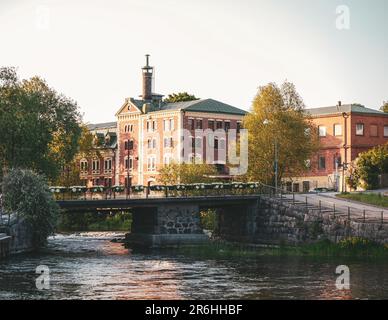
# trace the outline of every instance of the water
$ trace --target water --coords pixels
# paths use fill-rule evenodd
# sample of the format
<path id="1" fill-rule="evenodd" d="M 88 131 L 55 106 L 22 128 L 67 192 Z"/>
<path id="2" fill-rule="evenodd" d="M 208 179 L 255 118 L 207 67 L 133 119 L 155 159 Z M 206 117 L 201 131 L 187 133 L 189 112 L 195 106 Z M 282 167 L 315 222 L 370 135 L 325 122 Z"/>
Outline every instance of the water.
<path id="1" fill-rule="evenodd" d="M 84 233 L 69 235 L 58 235 L 49 239 L 48 249 L 38 254 L 19 255 L 0 262 L 0 299 L 388 299 L 388 261 L 358 261 L 322 259 L 277 257 L 262 257 L 255 259 L 229 259 L 225 260 L 207 259 L 179 256 L 172 253 L 133 253 L 118 243 L 111 243 L 110 239 L 119 235 L 114 233 Z M 347 291 L 338 291 L 335 286 L 335 268 L 341 264 L 349 265 L 351 273 L 351 289 Z M 35 281 L 38 276 L 35 272 L 37 265 L 47 265 L 50 269 L 50 290 L 40 290 L 36 288 Z"/>

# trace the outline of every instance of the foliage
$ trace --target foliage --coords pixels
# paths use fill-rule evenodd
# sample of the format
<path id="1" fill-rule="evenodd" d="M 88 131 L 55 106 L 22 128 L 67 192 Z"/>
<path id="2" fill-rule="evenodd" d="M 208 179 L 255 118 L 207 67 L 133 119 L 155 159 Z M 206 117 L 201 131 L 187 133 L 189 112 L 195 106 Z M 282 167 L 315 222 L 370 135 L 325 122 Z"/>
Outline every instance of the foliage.
<path id="1" fill-rule="evenodd" d="M 261 181 L 268 184 L 274 183 L 274 172 L 275 144 L 277 145 L 278 153 L 278 182 L 285 178 L 291 178 L 299 175 L 303 172 L 307 170 L 306 161 L 319 149 L 319 142 L 316 128 L 313 124 L 309 116 L 304 113 L 304 104 L 292 83 L 286 82 L 279 88 L 276 84 L 272 83 L 260 88 L 253 102 L 251 113 L 247 114 L 244 119 L 244 127 L 249 131 L 249 166 L 247 176 L 248 180 L 255 181 Z"/>
<path id="2" fill-rule="evenodd" d="M 24 218 L 31 227 L 33 234 L 34 247 L 38 247 L 44 244 L 48 236 L 53 233 L 56 225 L 56 221 L 59 210 L 58 206 L 53 199 L 45 180 L 43 177 L 29 170 L 15 169 L 11 169 L 4 178 L 3 185 L 4 207 L 8 211 L 16 213 L 19 216 Z"/>
<path id="3" fill-rule="evenodd" d="M 56 179 L 52 181 L 52 184 L 57 185 L 63 186 L 67 187 L 81 184 L 79 162 L 83 158 L 100 157 L 100 152 L 94 147 L 93 136 L 85 125 L 81 124 L 80 126 L 81 130 L 81 134 L 78 140 L 78 144 L 77 153 L 72 159 L 63 164 L 62 169 Z"/>
<path id="4" fill-rule="evenodd" d="M 383 207 L 388 207 L 388 196 L 384 196 L 383 194 L 379 193 L 367 193 L 363 192 L 361 193 L 346 193 L 338 194 L 337 197 L 361 202 L 378 206 Z"/>
<path id="5" fill-rule="evenodd" d="M 180 93 L 175 93 L 169 94 L 167 98 L 164 99 L 164 102 L 168 103 L 181 102 L 197 100 L 199 100 L 199 98 L 198 98 L 193 95 L 189 94 L 186 92 L 178 92 Z"/>
<path id="6" fill-rule="evenodd" d="M 200 212 L 200 218 L 202 227 L 206 230 L 215 231 L 215 230 L 217 226 L 217 214 L 215 210 L 209 209 Z"/>
<path id="7" fill-rule="evenodd" d="M 159 182 L 164 185 L 188 184 L 193 183 L 202 183 L 211 182 L 212 180 L 209 176 L 218 174 L 215 166 L 207 164 L 192 164 L 184 163 L 180 164 L 176 163 L 172 163 L 163 167 L 160 171 L 159 178 Z"/>
<path id="8" fill-rule="evenodd" d="M 361 187 L 367 189 L 375 189 L 379 187 L 379 175 L 381 174 L 388 173 L 388 145 L 382 145 L 373 148 L 365 152 L 361 153 L 355 162 L 351 170 L 350 175 L 348 181 L 353 187 Z"/>
<path id="9" fill-rule="evenodd" d="M 132 221 L 132 217 L 131 213 L 123 212 L 118 212 L 114 214 L 77 212 L 71 213 L 62 214 L 57 228 L 61 231 L 129 231 L 131 227 Z"/>
<path id="10" fill-rule="evenodd" d="M 17 167 L 31 169 L 44 174 L 51 179 L 56 177 L 64 164 L 72 160 L 77 151 L 79 138 L 81 134 L 80 122 L 81 118 L 76 103 L 48 86 L 44 80 L 38 77 L 19 81 L 15 68 L 0 68 L 0 165 L 6 168 Z"/>
<path id="11" fill-rule="evenodd" d="M 386 113 L 388 113 L 388 101 L 384 101 L 382 107 L 381 106 L 380 110 Z"/>

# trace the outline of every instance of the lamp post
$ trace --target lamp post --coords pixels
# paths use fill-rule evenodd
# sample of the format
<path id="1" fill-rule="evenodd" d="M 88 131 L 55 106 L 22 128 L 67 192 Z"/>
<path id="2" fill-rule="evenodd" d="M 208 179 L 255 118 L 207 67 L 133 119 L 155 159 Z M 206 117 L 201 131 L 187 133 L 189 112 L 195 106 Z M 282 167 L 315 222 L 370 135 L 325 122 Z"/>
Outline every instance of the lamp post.
<path id="1" fill-rule="evenodd" d="M 343 146 L 344 150 L 344 160 L 342 166 L 342 192 L 346 192 L 346 186 L 345 175 L 345 171 L 346 171 L 348 166 L 347 155 L 348 152 L 347 151 L 349 147 L 347 143 L 347 119 L 349 118 L 349 114 L 343 111 L 342 116 L 344 119 L 344 142 Z"/>
<path id="2" fill-rule="evenodd" d="M 274 135 L 274 181 L 275 193 L 278 189 L 278 143 L 276 135 Z M 271 121 L 267 119 L 266 118 L 263 122 L 264 125 L 269 125 Z"/>

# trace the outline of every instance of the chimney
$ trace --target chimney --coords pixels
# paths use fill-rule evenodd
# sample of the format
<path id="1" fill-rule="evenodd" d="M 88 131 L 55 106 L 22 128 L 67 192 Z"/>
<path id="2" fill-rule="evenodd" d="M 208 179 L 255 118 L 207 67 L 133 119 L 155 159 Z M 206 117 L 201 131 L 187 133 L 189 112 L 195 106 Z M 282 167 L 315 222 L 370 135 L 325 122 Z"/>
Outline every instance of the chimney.
<path id="1" fill-rule="evenodd" d="M 146 54 L 146 64 L 142 69 L 143 77 L 143 81 L 142 96 L 143 100 L 152 100 L 152 85 L 153 71 L 153 67 L 149 66 L 149 54 Z"/>

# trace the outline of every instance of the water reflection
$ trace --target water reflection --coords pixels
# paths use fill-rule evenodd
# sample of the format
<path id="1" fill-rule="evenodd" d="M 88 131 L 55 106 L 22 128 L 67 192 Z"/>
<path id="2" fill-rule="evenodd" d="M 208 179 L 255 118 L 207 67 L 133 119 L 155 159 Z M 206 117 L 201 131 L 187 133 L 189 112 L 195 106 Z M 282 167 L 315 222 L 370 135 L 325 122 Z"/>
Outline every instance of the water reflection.
<path id="1" fill-rule="evenodd" d="M 243 261 L 239 259 L 234 260 L 196 259 L 168 253 L 133 253 L 118 243 L 113 243 L 108 240 L 118 235 L 113 233 L 85 233 L 70 235 L 60 235 L 50 239 L 48 248 L 39 254 L 13 257 L 9 260 L 0 262 L 0 298 L 7 299 L 227 299 L 371 299 L 388 297 L 387 262 L 347 261 L 325 259 L 321 260 L 302 258 L 264 257 Z M 351 271 L 351 291 L 338 291 L 335 287 L 335 267 L 340 264 L 347 264 Z M 39 265 L 46 265 L 50 268 L 51 282 L 50 290 L 40 291 L 35 288 L 35 268 Z"/>

